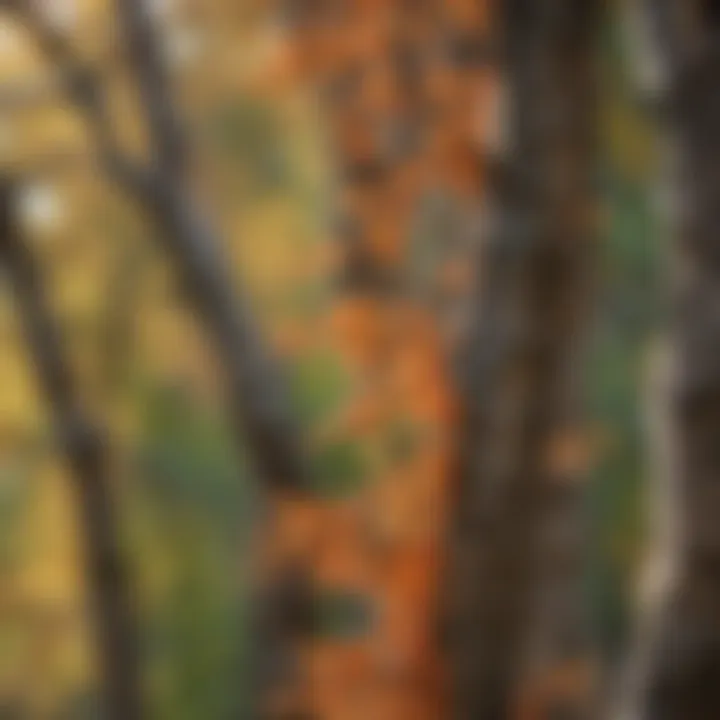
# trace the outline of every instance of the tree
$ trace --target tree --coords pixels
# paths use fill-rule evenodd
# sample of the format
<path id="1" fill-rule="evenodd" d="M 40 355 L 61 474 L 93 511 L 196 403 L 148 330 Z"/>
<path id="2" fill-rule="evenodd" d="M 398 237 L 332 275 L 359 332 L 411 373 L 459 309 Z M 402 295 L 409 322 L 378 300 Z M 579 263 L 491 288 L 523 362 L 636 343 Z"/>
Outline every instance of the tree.
<path id="1" fill-rule="evenodd" d="M 75 53 L 72 43 L 61 30 L 46 21 L 41 4 L 32 0 L 6 0 L 2 6 L 20 14 L 42 53 L 59 68 L 61 90 L 85 117 L 101 169 L 130 197 L 152 225 L 163 249 L 174 264 L 184 293 L 220 360 L 229 416 L 233 426 L 239 455 L 248 456 L 263 493 L 257 517 L 266 522 L 273 515 L 275 502 L 281 498 L 293 501 L 307 493 L 307 471 L 299 430 L 294 424 L 283 376 L 258 327 L 248 301 L 231 276 L 221 250 L 220 240 L 192 190 L 190 175 L 190 151 L 172 95 L 170 81 L 148 4 L 142 0 L 117 1 L 114 6 L 122 43 L 138 95 L 140 115 L 148 127 L 150 157 L 143 163 L 130 158 L 117 140 L 101 75 Z M 289 639 L 276 633 L 277 617 L 286 614 L 285 607 L 306 600 L 287 597 L 287 583 L 281 577 L 276 584 L 269 570 L 258 571 L 251 625 L 253 652 L 252 713 L 261 713 L 278 670 L 289 664 Z M 257 524 L 257 546 L 260 555 L 270 533 L 271 523 Z M 264 566 L 265 558 L 252 566 Z"/>
<path id="2" fill-rule="evenodd" d="M 501 76 L 506 87 L 505 143 L 489 183 L 490 216 L 479 271 L 476 325 L 461 368 L 464 404 L 457 488 L 451 532 L 445 620 L 454 717 L 464 720 L 508 718 L 526 701 L 521 681 L 536 683 L 534 659 L 559 672 L 583 655 L 583 630 L 578 587 L 582 541 L 581 487 L 573 452 L 584 441 L 577 427 L 583 329 L 588 320 L 592 286 L 596 220 L 595 181 L 597 65 L 596 39 L 602 3 L 565 0 L 503 0 L 497 10 Z M 569 698 L 550 697 L 541 713 L 568 711 Z"/>
<path id="3" fill-rule="evenodd" d="M 120 720 L 138 720 L 144 716 L 138 661 L 139 639 L 131 588 L 120 543 L 113 497 L 111 452 L 105 435 L 82 403 L 74 377 L 63 352 L 62 341 L 46 300 L 41 272 L 26 239 L 22 237 L 21 225 L 16 213 L 16 188 L 11 180 L 4 178 L 0 182 L 0 264 L 12 289 L 40 387 L 52 416 L 57 439 L 75 483 L 88 577 L 95 619 L 103 701 L 108 718 Z"/>
<path id="4" fill-rule="evenodd" d="M 720 200 L 716 168 L 720 151 L 718 87 L 720 68 L 720 4 L 706 0 L 683 3 L 670 0 L 649 0 L 643 4 L 654 36 L 663 89 L 660 105 L 668 121 L 675 162 L 673 177 L 679 210 L 674 262 L 672 336 L 674 344 L 672 385 L 668 391 L 675 460 L 671 468 L 678 532 L 669 551 L 673 562 L 658 617 L 652 628 L 635 689 L 636 717 L 658 720 L 681 718 L 688 720 L 713 717 L 720 712 L 720 581 L 717 563 L 720 540 L 717 528 L 718 497 L 717 493 L 720 391 L 720 329 L 714 309 L 718 297 L 717 244 Z"/>

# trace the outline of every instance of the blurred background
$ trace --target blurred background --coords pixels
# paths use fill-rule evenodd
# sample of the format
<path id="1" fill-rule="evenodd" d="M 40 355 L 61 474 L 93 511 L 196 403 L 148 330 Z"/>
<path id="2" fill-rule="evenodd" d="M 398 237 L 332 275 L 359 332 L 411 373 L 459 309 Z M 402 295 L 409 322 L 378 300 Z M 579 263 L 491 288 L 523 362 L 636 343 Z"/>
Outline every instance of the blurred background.
<path id="1" fill-rule="evenodd" d="M 446 538 L 453 521 L 467 387 L 456 380 L 458 361 L 490 282 L 482 279 L 484 238 L 495 226 L 485 207 L 506 190 L 498 160 L 523 124 L 508 119 L 501 35 L 493 23 L 493 2 L 289 2 L 278 0 L 48 0 L 4 3 L 0 21 L 0 170 L 10 209 L 2 232 L 31 250 L 65 370 L 73 377 L 70 405 L 83 407 L 104 431 L 105 481 L 134 617 L 145 717 L 169 720 L 256 717 L 245 709 L 261 683 L 270 683 L 270 706 L 297 709 L 296 718 L 450 718 L 444 656 L 435 622 L 444 605 Z M 656 413 L 647 392 L 667 327 L 667 224 L 658 211 L 661 161 L 653 108 L 645 103 L 637 29 L 618 2 L 593 21 L 596 69 L 587 76 L 597 95 L 591 174 L 595 208 L 582 359 L 579 411 L 552 456 L 582 487 L 583 560 L 577 574 L 592 640 L 593 677 L 612 676 L 631 641 L 633 596 L 649 525 L 647 495 L 653 463 L 646 435 Z M 102 643 L 103 601 L 83 560 L 96 540 L 80 507 L 87 489 L 62 428 L 68 414 L 42 377 L 46 369 L 24 330 L 22 282 L 3 239 L 0 321 L 0 719 L 104 717 Z M 212 323 L 219 301 L 208 311 L 173 239 L 173 213 L 190 203 L 213 229 L 201 238 L 249 315 L 282 378 L 275 388 L 291 410 L 303 458 L 303 487 L 267 483 L 260 434 L 238 432 L 232 371 L 233 321 Z M 275 588 L 279 576 L 295 578 L 290 610 L 260 623 L 249 588 L 258 575 Z M 265 628 L 294 660 L 271 659 L 269 673 L 257 679 L 257 628 Z M 176 167 L 161 145 L 176 129 L 185 149 Z M 118 168 L 113 152 L 146 176 L 134 185 Z M 263 376 L 249 369 L 244 384 L 262 391 Z"/>

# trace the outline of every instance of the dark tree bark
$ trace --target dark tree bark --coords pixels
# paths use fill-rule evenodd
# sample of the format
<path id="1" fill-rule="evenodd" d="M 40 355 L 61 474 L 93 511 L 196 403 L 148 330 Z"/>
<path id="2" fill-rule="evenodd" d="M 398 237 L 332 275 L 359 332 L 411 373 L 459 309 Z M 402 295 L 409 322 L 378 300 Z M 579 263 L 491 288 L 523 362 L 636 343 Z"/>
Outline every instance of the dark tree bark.
<path id="1" fill-rule="evenodd" d="M 29 247 L 20 233 L 19 221 L 14 214 L 13 186 L 6 179 L 0 179 L 0 265 L 12 289 L 39 384 L 53 418 L 56 434 L 74 481 L 79 503 L 79 516 L 87 567 L 88 582 L 93 598 L 104 709 L 108 720 L 137 720 L 143 716 L 138 664 L 138 634 L 130 588 L 120 543 L 113 497 L 109 449 L 103 432 L 83 406 L 62 348 L 62 342 L 45 297 L 39 267 Z"/>
<path id="2" fill-rule="evenodd" d="M 675 163 L 674 176 L 679 212 L 675 246 L 672 329 L 675 347 L 675 373 L 671 409 L 677 455 L 675 473 L 679 535 L 674 551 L 676 569 L 665 598 L 640 686 L 637 718 L 648 720 L 697 720 L 720 717 L 720 490 L 720 324 L 717 311 L 720 295 L 720 177 L 717 170 L 720 157 L 720 3 L 703 0 L 646 0 L 644 4 L 655 31 L 656 45 L 666 72 L 664 102 Z"/>
<path id="3" fill-rule="evenodd" d="M 78 58 L 67 38 L 44 22 L 33 0 L 12 0 L 10 7 L 21 12 L 44 54 L 60 68 L 67 97 L 85 116 L 103 171 L 131 198 L 157 230 L 157 236 L 178 273 L 182 289 L 217 354 L 227 390 L 226 402 L 239 450 L 247 456 L 262 489 L 258 514 L 256 551 L 264 555 L 275 498 L 296 499 L 308 492 L 306 464 L 298 429 L 293 422 L 287 390 L 281 371 L 258 329 L 248 300 L 238 288 L 221 249 L 222 242 L 193 193 L 188 170 L 188 147 L 172 94 L 170 78 L 162 60 L 161 43 L 145 0 L 118 0 L 115 4 L 119 36 L 139 93 L 139 110 L 149 129 L 149 159 L 145 162 L 132 161 L 117 143 L 102 77 Z M 265 560 L 250 563 L 258 568 L 256 594 L 251 600 L 251 670 L 248 705 L 238 711 L 244 719 L 265 716 L 266 702 L 277 683 L 277 676 L 292 664 L 294 639 L 273 628 L 281 606 L 308 603 L 307 597 L 287 597 L 286 582 L 267 571 Z"/>
<path id="4" fill-rule="evenodd" d="M 191 192 L 185 170 L 188 152 L 172 97 L 168 75 L 161 59 L 160 42 L 152 25 L 145 0 L 118 0 L 116 11 L 128 59 L 131 64 L 141 100 L 140 108 L 147 122 L 151 139 L 152 167 L 148 192 L 138 198 L 155 222 L 168 253 L 176 263 L 184 286 L 222 360 L 230 391 L 229 404 L 243 441 L 247 438 L 249 454 L 263 483 L 270 487 L 297 492 L 303 492 L 306 479 L 298 432 L 293 423 L 284 382 L 251 317 L 248 303 L 235 288 L 226 263 L 220 251 L 221 243 Z"/>
<path id="5" fill-rule="evenodd" d="M 248 301 L 235 287 L 216 234 L 193 195 L 187 175 L 189 151 L 172 95 L 170 79 L 162 60 L 161 39 L 154 29 L 146 0 L 116 0 L 115 5 L 121 36 L 138 90 L 141 110 L 149 129 L 151 165 L 146 191 L 135 197 L 155 225 L 166 252 L 176 264 L 182 284 L 220 359 L 228 392 L 228 405 L 235 428 L 239 447 L 245 446 L 266 494 L 256 527 L 256 551 L 262 556 L 252 564 L 257 568 L 250 605 L 250 675 L 247 704 L 235 712 L 242 718 L 277 717 L 274 694 L 294 668 L 298 635 L 302 631 L 293 624 L 294 616 L 308 614 L 311 602 L 305 587 L 289 582 L 286 572 L 269 573 L 263 539 L 269 537 L 271 529 L 266 512 L 272 510 L 273 495 L 279 493 L 299 500 L 309 489 L 299 430 L 294 424 L 284 379 L 256 326 Z"/>
<path id="6" fill-rule="evenodd" d="M 282 376 L 255 323 L 247 299 L 238 291 L 222 252 L 222 242 L 197 202 L 185 171 L 188 151 L 172 96 L 168 75 L 161 60 L 160 43 L 151 22 L 144 0 L 125 0 L 117 3 L 118 24 L 139 91 L 141 112 L 149 128 L 151 158 L 147 164 L 131 160 L 116 141 L 102 77 L 78 58 L 67 38 L 45 23 L 32 0 L 13 0 L 11 7 L 21 14 L 42 51 L 60 69 L 68 99 L 85 115 L 103 170 L 129 195 L 156 226 L 163 245 L 180 274 L 182 285 L 221 359 L 229 386 L 228 403 L 237 428 L 239 445 L 247 445 L 249 458 L 264 486 L 284 491 L 301 492 L 305 489 L 306 470 L 297 430 L 294 426 Z"/>
<path id="7" fill-rule="evenodd" d="M 529 655 L 543 645 L 555 664 L 577 653 L 582 638 L 577 589 L 582 515 L 575 468 L 564 468 L 553 455 L 556 442 L 575 431 L 582 329 L 587 320 L 593 272 L 596 207 L 594 201 L 597 70 L 596 35 L 599 29 L 601 0 L 501 0 L 498 4 L 501 67 L 507 95 L 505 151 L 491 177 L 489 228 L 480 264 L 478 318 L 461 370 L 465 417 L 461 442 L 455 516 L 451 528 L 446 620 L 453 718 L 460 720 L 503 720 L 513 717 Z M 551 704 L 543 713 L 564 712 L 576 718 L 578 710 Z"/>

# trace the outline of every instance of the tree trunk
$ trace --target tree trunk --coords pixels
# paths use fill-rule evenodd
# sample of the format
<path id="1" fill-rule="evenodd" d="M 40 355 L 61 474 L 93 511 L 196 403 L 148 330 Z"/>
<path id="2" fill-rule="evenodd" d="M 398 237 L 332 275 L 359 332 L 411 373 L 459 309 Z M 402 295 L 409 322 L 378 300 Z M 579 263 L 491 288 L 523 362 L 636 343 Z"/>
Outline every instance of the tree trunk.
<path id="1" fill-rule="evenodd" d="M 720 300 L 720 182 L 717 169 L 720 158 L 720 3 L 708 1 L 648 0 L 646 4 L 667 73 L 665 101 L 675 162 L 675 181 L 679 212 L 674 264 L 674 310 L 672 328 L 675 343 L 676 371 L 671 401 L 677 458 L 676 465 L 678 538 L 672 551 L 676 567 L 655 632 L 654 647 L 638 689 L 640 710 L 637 716 L 649 720 L 703 720 L 720 716 L 720 527 L 718 523 L 720 463 L 720 328 L 716 309 Z"/>
<path id="2" fill-rule="evenodd" d="M 648 674 L 656 659 L 668 592 L 677 577 L 679 540 L 678 513 L 677 431 L 674 425 L 671 407 L 676 378 L 674 352 L 664 337 L 652 346 L 646 367 L 643 406 L 646 429 L 648 464 L 651 479 L 647 494 L 649 533 L 646 556 L 640 577 L 636 618 L 630 650 L 621 671 L 617 696 L 608 698 L 609 714 L 604 711 L 602 716 L 614 720 L 639 720 L 644 701 Z"/>
<path id="3" fill-rule="evenodd" d="M 461 371 L 465 405 L 454 519 L 451 528 L 446 621 L 453 717 L 462 720 L 505 720 L 524 710 L 529 702 L 521 683 L 535 657 L 544 659 L 548 673 L 565 673 L 573 658 L 580 656 L 583 638 L 578 589 L 582 521 L 578 463 L 571 458 L 584 439 L 576 425 L 582 327 L 587 321 L 594 258 L 596 209 L 594 200 L 597 72 L 596 36 L 600 20 L 600 0 L 502 0 L 497 4 L 501 58 L 507 99 L 504 152 L 491 179 L 489 228 L 480 265 L 477 323 Z M 559 710 L 578 717 L 577 703 L 532 690 L 542 707 L 534 707 L 527 717 L 543 717 Z M 559 678 L 546 678 L 551 686 Z"/>

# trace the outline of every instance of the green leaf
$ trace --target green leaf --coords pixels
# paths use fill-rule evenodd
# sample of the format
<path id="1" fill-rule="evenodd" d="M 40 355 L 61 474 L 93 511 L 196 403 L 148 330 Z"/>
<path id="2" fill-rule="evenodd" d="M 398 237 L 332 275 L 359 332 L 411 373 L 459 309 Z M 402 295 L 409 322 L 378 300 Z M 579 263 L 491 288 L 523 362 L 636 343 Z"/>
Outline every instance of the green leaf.
<path id="1" fill-rule="evenodd" d="M 359 488 L 368 476 L 368 462 L 365 451 L 352 441 L 345 441 L 331 444 L 314 453 L 311 459 L 312 478 L 314 490 L 321 495 L 335 497 L 351 494 Z"/>

